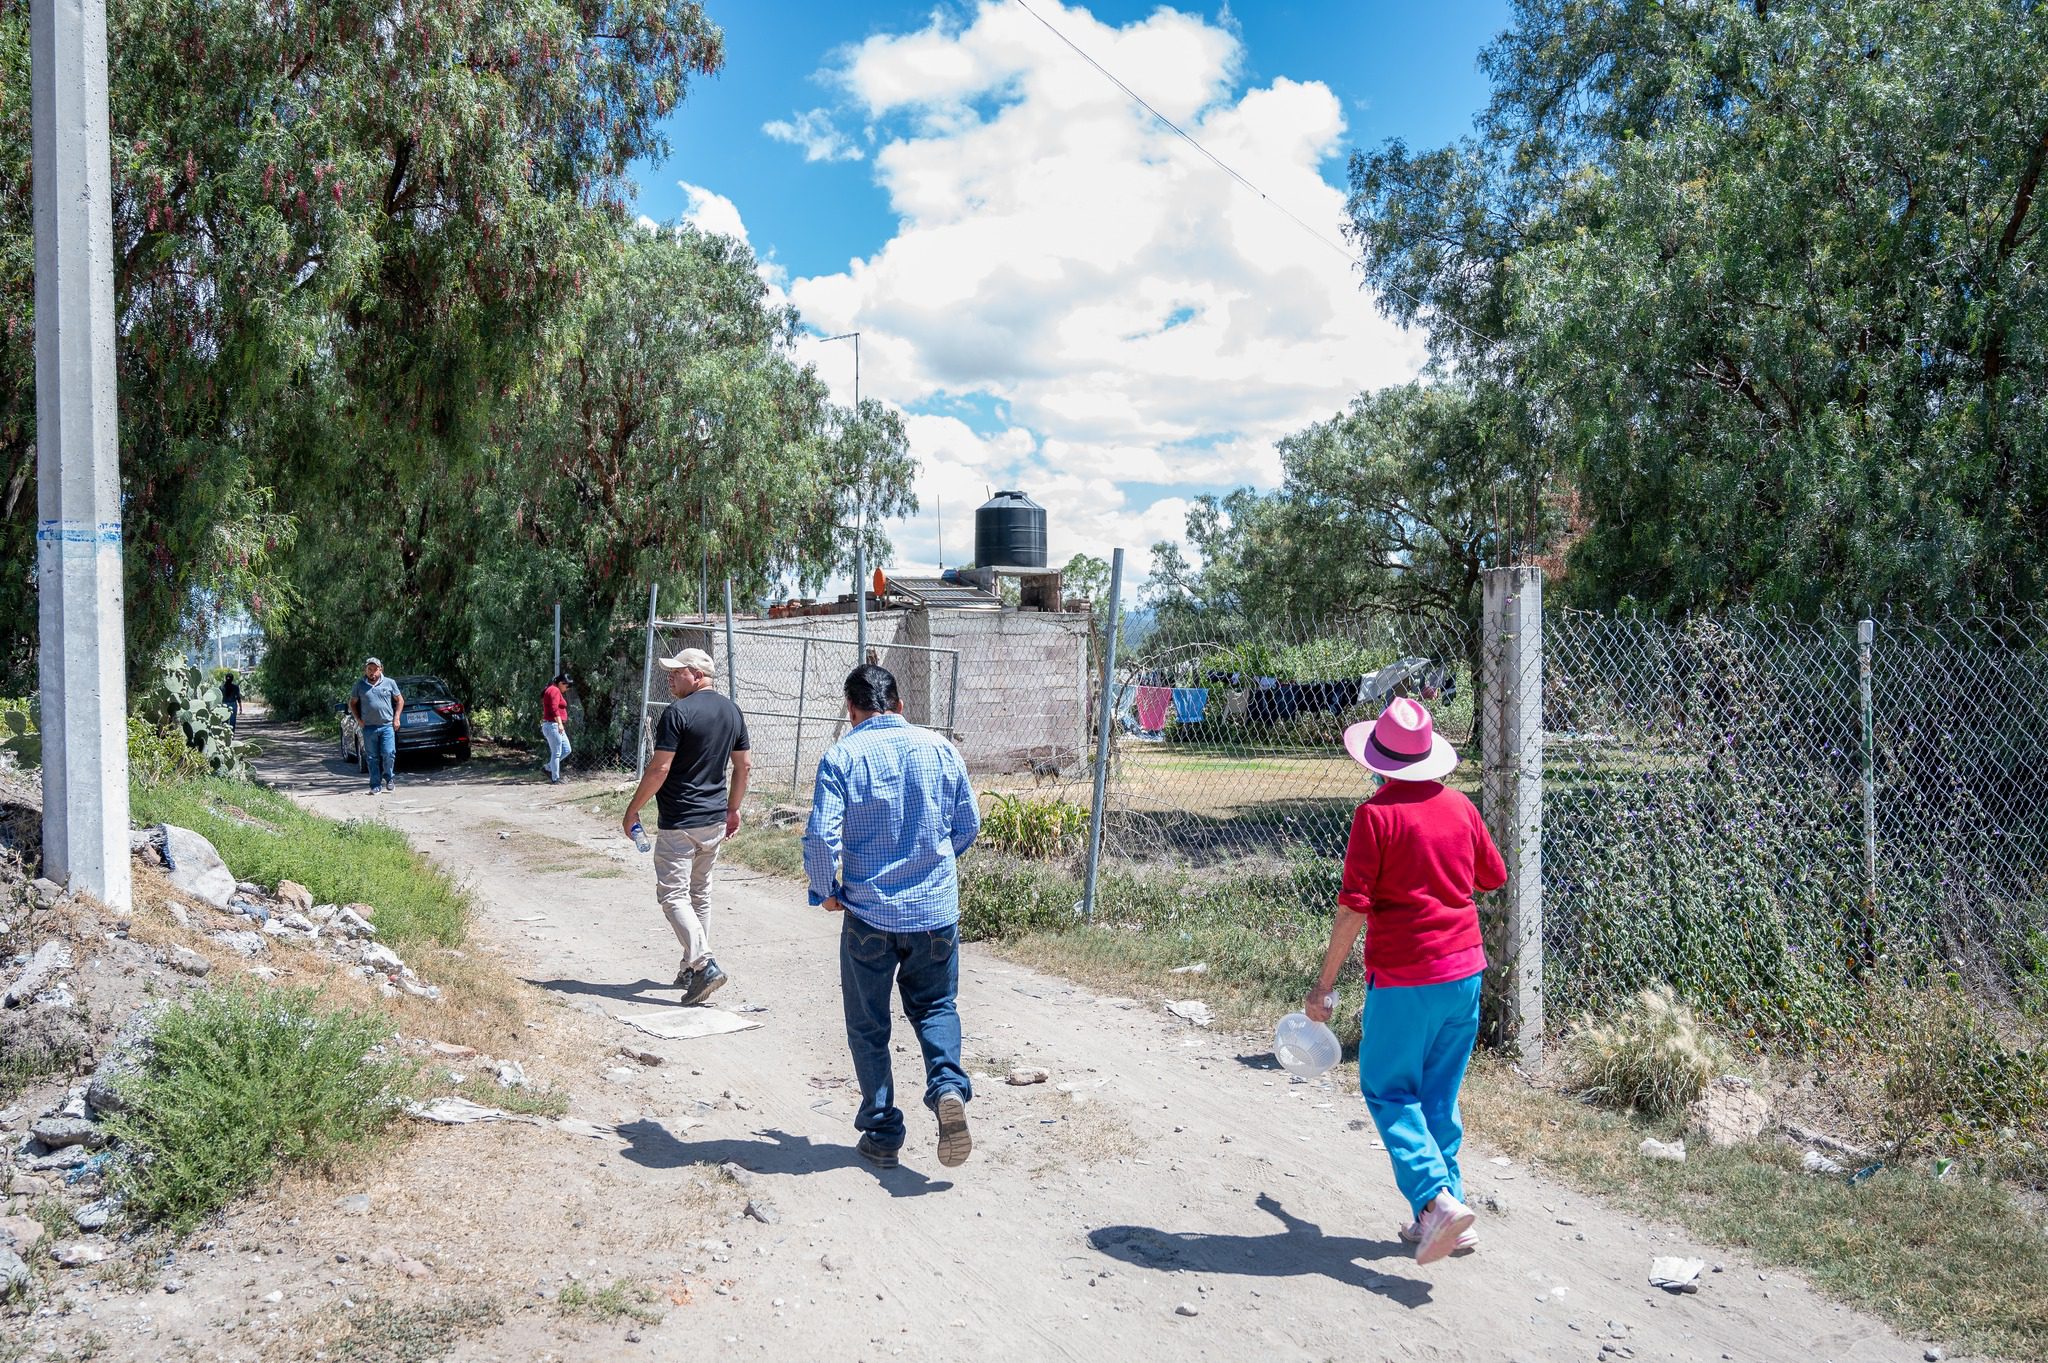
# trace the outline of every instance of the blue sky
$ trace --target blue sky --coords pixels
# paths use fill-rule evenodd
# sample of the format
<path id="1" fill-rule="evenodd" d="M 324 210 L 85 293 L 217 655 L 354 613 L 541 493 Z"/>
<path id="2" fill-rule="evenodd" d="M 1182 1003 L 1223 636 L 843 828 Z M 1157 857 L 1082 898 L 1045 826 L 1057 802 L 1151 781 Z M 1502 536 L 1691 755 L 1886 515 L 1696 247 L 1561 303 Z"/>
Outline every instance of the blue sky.
<path id="1" fill-rule="evenodd" d="M 1488 97 L 1476 56 L 1508 20 L 1506 3 L 1484 0 L 1434 7 L 1345 0 L 1241 0 L 1236 6 L 1026 0 L 1033 9 L 1330 240 L 1317 241 L 1162 129 L 1013 1 L 837 4 L 818 0 L 709 0 L 728 38 L 726 71 L 696 85 L 667 128 L 674 155 L 638 171 L 641 213 L 744 234 L 811 325 L 863 332 L 863 393 L 899 405 L 909 420 L 923 514 L 891 529 L 903 567 L 967 557 L 972 509 L 985 488 L 1020 485 L 1049 506 L 1055 556 L 1177 537 L 1188 497 L 1279 477 L 1272 440 L 1336 410 L 1351 393 L 1411 376 L 1420 347 L 1379 320 L 1336 249 L 1347 154 L 1395 136 L 1422 147 L 1458 137 Z M 807 347 L 805 355 L 844 396 L 853 365 L 845 345 Z M 935 502 L 944 502 L 947 533 L 939 542 Z"/>

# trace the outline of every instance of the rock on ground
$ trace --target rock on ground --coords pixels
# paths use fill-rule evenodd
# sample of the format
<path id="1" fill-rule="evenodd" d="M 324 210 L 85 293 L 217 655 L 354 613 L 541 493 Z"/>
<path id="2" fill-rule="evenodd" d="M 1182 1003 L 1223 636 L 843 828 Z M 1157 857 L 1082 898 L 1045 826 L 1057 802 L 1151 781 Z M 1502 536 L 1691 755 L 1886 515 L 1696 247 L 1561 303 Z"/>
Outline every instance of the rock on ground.
<path id="1" fill-rule="evenodd" d="M 208 974 L 213 967 L 211 961 L 201 954 L 186 947 L 180 946 L 172 949 L 169 955 L 168 962 L 171 968 L 181 974 L 193 977 L 202 977 Z"/>
<path id="2" fill-rule="evenodd" d="M 314 899 L 309 889 L 291 880 L 283 880 L 278 883 L 274 897 L 289 908 L 301 914 L 310 914 L 314 906 Z"/>
<path id="3" fill-rule="evenodd" d="M 163 826 L 163 850 L 167 878 L 180 891 L 226 910 L 238 890 L 237 882 L 210 841 L 196 832 L 168 824 Z"/>
<path id="4" fill-rule="evenodd" d="M 1688 1131 L 1714 1147 L 1727 1148 L 1755 1141 L 1770 1124 L 1770 1105 L 1764 1094 L 1745 1080 L 1726 1075 L 1712 1083 L 1690 1110 Z"/>
<path id="5" fill-rule="evenodd" d="M 58 976 L 72 968 L 73 956 L 69 943 L 53 938 L 39 946 L 26 966 L 0 998 L 0 1007 L 12 1008 L 28 1002 L 54 982 Z"/>
<path id="6" fill-rule="evenodd" d="M 91 1051 L 90 1038 L 82 1021 L 69 1006 L 52 1003 L 0 1011 L 0 1053 L 27 1068 L 46 1070 L 67 1064 Z"/>
<path id="7" fill-rule="evenodd" d="M 40 1242 L 46 1232 L 42 1223 L 33 1217 L 22 1215 L 16 1216 L 0 1217 L 0 1248 L 9 1248 L 25 1255 Z"/>
<path id="8" fill-rule="evenodd" d="M 152 1051 L 152 1039 L 166 1003 L 158 1003 L 136 1009 L 121 1025 L 106 1055 L 94 1072 L 85 1096 L 89 1107 L 95 1115 L 124 1111 L 128 1105 L 118 1090 L 127 1077 L 140 1071 Z"/>
<path id="9" fill-rule="evenodd" d="M 22 1258 L 11 1249 L 0 1248 L 0 1299 L 27 1289 L 31 1280 L 30 1271 Z"/>
<path id="10" fill-rule="evenodd" d="M 258 931 L 221 931 L 212 934 L 213 939 L 244 957 L 253 957 L 268 951 L 268 945 Z"/>
<path id="11" fill-rule="evenodd" d="M 106 1143 L 106 1135 L 90 1121 L 81 1118 L 63 1117 L 51 1117 L 38 1120 L 31 1127 L 32 1134 L 53 1150 L 79 1145 L 97 1148 Z"/>

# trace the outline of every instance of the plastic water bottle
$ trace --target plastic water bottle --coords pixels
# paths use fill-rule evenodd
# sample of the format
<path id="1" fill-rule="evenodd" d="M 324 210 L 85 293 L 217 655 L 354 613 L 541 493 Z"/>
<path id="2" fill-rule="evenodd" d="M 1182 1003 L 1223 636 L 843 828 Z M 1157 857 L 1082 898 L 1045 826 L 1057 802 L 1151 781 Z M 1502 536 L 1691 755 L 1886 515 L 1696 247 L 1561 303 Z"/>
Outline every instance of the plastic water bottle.
<path id="1" fill-rule="evenodd" d="M 1294 1012 L 1281 1019 L 1276 1029 L 1274 1054 L 1281 1066 L 1291 1074 L 1303 1078 L 1315 1078 L 1333 1068 L 1341 1056 L 1340 1044 L 1334 1034 L 1325 1024 L 1310 1020 L 1304 1013 Z"/>
<path id="2" fill-rule="evenodd" d="M 643 854 L 651 851 L 653 844 L 652 840 L 645 832 L 640 821 L 636 819 L 631 829 L 631 837 L 637 849 Z"/>

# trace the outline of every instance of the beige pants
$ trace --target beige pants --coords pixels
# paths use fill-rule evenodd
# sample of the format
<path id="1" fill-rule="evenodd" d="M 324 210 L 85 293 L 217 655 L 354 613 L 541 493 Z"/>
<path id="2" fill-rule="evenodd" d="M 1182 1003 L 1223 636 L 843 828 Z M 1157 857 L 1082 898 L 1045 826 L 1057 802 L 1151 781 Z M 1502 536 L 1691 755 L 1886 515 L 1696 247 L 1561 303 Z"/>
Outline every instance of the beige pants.
<path id="1" fill-rule="evenodd" d="M 658 901 L 684 951 L 683 964 L 688 967 L 700 967 L 711 955 L 707 926 L 717 851 L 726 834 L 724 822 L 690 829 L 656 831 L 653 852 L 656 872 Z"/>

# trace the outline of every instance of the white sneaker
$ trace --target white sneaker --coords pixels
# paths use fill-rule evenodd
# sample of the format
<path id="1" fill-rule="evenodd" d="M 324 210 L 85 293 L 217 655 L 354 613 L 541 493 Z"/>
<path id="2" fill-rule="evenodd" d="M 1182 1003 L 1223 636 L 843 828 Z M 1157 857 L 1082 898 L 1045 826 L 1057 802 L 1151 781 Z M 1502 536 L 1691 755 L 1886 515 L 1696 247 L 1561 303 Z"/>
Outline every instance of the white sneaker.
<path id="1" fill-rule="evenodd" d="M 1468 1230 L 1458 1235 L 1455 1247 L 1452 1252 L 1454 1256 L 1463 1256 L 1476 1251 L 1477 1244 L 1476 1230 Z M 1417 1245 L 1421 1242 L 1420 1221 L 1401 1227 L 1397 1234 L 1402 1244 Z"/>
<path id="2" fill-rule="evenodd" d="M 1416 1257 L 1417 1265 L 1425 1265 L 1439 1261 L 1455 1251 L 1460 1236 L 1471 1230 L 1476 1218 L 1468 1207 L 1446 1191 L 1438 1194 L 1424 1210 L 1417 1224 L 1418 1239 Z"/>

